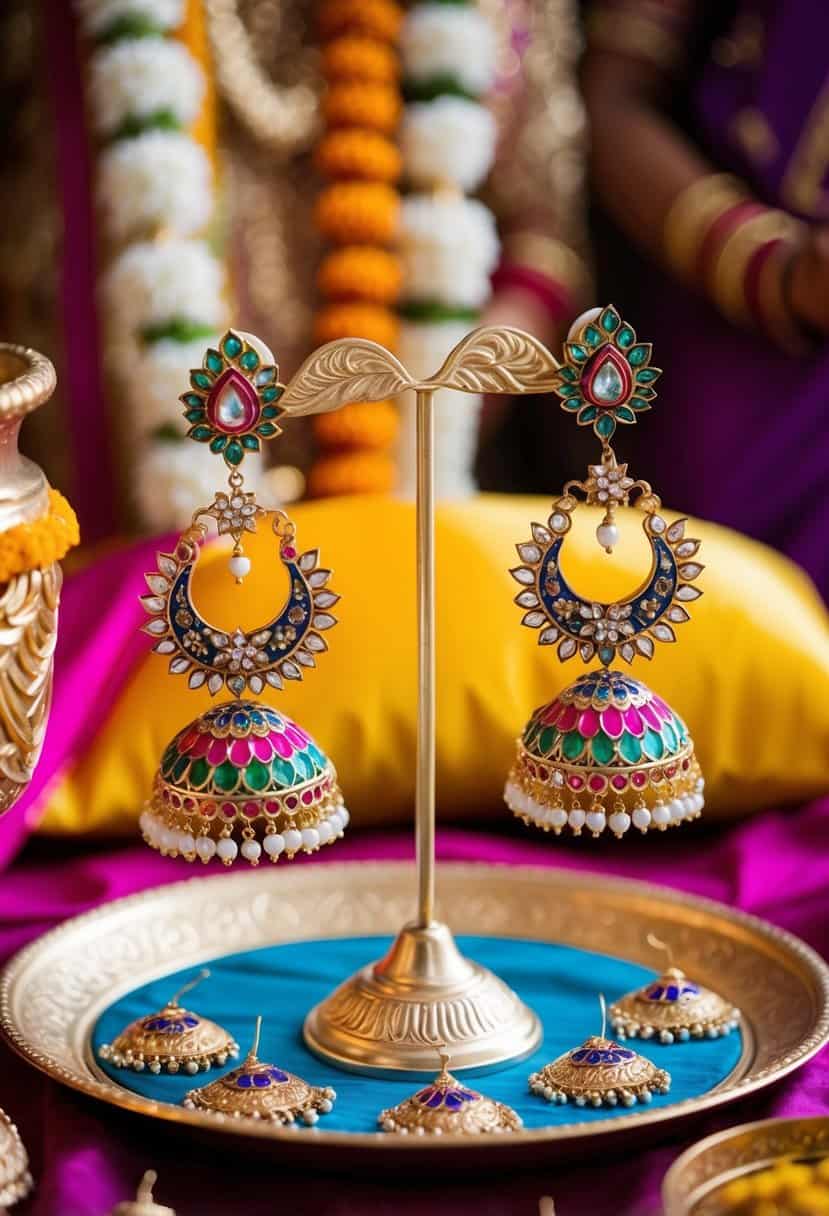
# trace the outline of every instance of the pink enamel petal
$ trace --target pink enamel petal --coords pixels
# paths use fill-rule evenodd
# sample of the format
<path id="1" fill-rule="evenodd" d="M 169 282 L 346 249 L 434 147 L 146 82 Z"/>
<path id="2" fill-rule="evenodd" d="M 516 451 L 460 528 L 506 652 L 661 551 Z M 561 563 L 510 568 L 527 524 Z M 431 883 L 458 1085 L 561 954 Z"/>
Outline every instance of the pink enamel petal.
<path id="1" fill-rule="evenodd" d="M 654 696 L 652 702 L 659 716 L 665 721 L 669 721 L 673 719 L 673 714 L 671 710 L 661 698 Z"/>
<path id="2" fill-rule="evenodd" d="M 612 739 L 616 739 L 620 737 L 623 732 L 624 726 L 624 722 L 622 714 L 620 710 L 614 707 L 608 707 L 601 712 L 601 722 L 604 732 Z"/>
<path id="3" fill-rule="evenodd" d="M 593 738 L 599 731 L 601 723 L 598 712 L 592 708 L 588 708 L 582 712 L 579 721 L 579 730 L 581 734 L 587 738 Z"/>
<path id="4" fill-rule="evenodd" d="M 269 739 L 261 737 L 256 737 L 253 741 L 253 748 L 255 756 L 260 760 L 264 762 L 269 762 L 273 755 L 273 749 Z"/>
<path id="5" fill-rule="evenodd" d="M 210 744 L 207 754 L 207 760 L 212 766 L 217 767 L 227 759 L 227 741 L 224 739 L 213 739 Z"/>
<path id="6" fill-rule="evenodd" d="M 308 736 L 297 726 L 292 724 L 286 727 L 285 732 L 286 737 L 296 749 L 303 749 L 308 741 Z"/>
<path id="7" fill-rule="evenodd" d="M 630 706 L 624 713 L 624 720 L 626 728 L 629 732 L 637 737 L 642 737 L 645 727 L 643 721 L 642 716 L 636 707 Z"/>
<path id="8" fill-rule="evenodd" d="M 294 750 L 285 734 L 280 734 L 275 732 L 270 734 L 270 740 L 274 749 L 281 758 L 288 759 L 293 755 Z"/>
<path id="9" fill-rule="evenodd" d="M 234 739 L 230 748 L 229 755 L 231 760 L 236 766 L 241 767 L 245 766 L 251 758 L 251 748 L 249 740 L 245 739 Z"/>

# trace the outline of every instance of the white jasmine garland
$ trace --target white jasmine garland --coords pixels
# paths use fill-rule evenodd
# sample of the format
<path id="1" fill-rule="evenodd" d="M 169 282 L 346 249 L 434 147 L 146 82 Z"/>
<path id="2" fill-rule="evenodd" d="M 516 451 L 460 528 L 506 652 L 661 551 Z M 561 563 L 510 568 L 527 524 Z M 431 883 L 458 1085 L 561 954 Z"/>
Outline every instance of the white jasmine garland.
<path id="1" fill-rule="evenodd" d="M 463 89 L 475 96 L 484 95 L 491 87 L 495 79 L 496 39 L 491 23 L 473 5 L 444 3 L 415 4 L 407 14 L 402 26 L 400 48 L 405 77 L 415 82 L 424 82 L 447 76 L 457 81 Z"/>
<path id="2" fill-rule="evenodd" d="M 133 480 L 137 503 L 143 523 L 152 531 L 183 529 L 189 525 L 195 510 L 210 503 L 222 482 L 221 461 L 209 451 L 208 445 L 197 444 L 191 440 L 153 439 L 141 451 Z M 246 490 L 260 492 L 262 485 L 262 456 L 247 454 L 243 466 Z"/>
<path id="3" fill-rule="evenodd" d="M 124 241 L 161 229 L 169 228 L 184 236 L 194 233 L 207 224 L 213 207 L 211 168 L 207 154 L 199 144 L 183 133 L 151 130 L 132 138 L 119 140 L 103 152 L 99 161 L 98 192 L 109 237 L 117 241 Z"/>
<path id="4" fill-rule="evenodd" d="M 453 184 L 468 192 L 476 190 L 488 175 L 494 160 L 497 132 L 495 119 L 489 110 L 477 102 L 446 94 L 427 102 L 418 102 L 406 105 L 400 135 L 401 147 L 408 180 L 418 187 Z"/>
<path id="5" fill-rule="evenodd" d="M 176 39 L 159 37 L 123 38 L 97 51 L 91 59 L 89 85 L 93 124 L 98 133 L 105 136 L 114 134 L 126 119 L 148 120 L 158 113 L 166 113 L 182 126 L 188 125 L 197 115 L 203 98 L 205 85 L 201 69 L 185 46 Z"/>
<path id="6" fill-rule="evenodd" d="M 226 319 L 226 305 L 223 295 L 223 271 L 220 263 L 202 240 L 171 239 L 157 242 L 137 242 L 117 257 L 105 275 L 102 285 L 102 297 L 110 330 L 137 341 L 144 327 L 162 325 L 180 319 L 221 329 Z"/>
<path id="7" fill-rule="evenodd" d="M 131 414 L 138 434 L 146 434 L 162 426 L 172 425 L 184 435 L 189 425 L 184 418 L 184 408 L 178 398 L 187 389 L 191 369 L 200 368 L 206 347 L 217 345 L 219 331 L 214 335 L 183 342 L 167 338 L 148 343 L 143 348 L 135 361 L 127 387 Z"/>
<path id="8" fill-rule="evenodd" d="M 85 33 L 93 37 L 107 33 L 112 27 L 123 20 L 137 17 L 145 19 L 161 31 L 169 31 L 181 25 L 184 18 L 185 0 L 75 0 L 78 16 Z"/>
<path id="9" fill-rule="evenodd" d="M 449 306 L 481 308 L 490 296 L 490 276 L 498 260 L 499 246 L 495 222 L 491 212 L 479 200 L 438 195 L 412 195 L 402 200 L 399 248 L 404 275 L 405 296 L 415 299 L 436 299 Z"/>

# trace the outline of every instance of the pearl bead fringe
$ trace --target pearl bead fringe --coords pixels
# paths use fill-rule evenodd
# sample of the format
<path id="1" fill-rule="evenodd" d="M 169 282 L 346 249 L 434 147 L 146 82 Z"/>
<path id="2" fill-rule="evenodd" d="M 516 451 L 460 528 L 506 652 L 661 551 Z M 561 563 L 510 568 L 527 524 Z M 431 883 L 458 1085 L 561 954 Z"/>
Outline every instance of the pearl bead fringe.
<path id="1" fill-rule="evenodd" d="M 165 856 L 181 856 L 189 862 L 200 860 L 204 865 L 216 857 L 226 865 L 230 865 L 240 856 L 254 866 L 259 864 L 263 852 L 273 864 L 282 856 L 290 860 L 299 852 L 312 853 L 342 837 L 350 819 L 349 811 L 341 805 L 315 826 L 301 829 L 290 827 L 280 832 L 266 832 L 260 840 L 245 837 L 240 846 L 230 835 L 217 840 L 205 835 L 194 838 L 191 832 L 170 827 L 147 808 L 140 817 L 139 824 L 145 842 Z"/>
<path id="2" fill-rule="evenodd" d="M 632 811 L 617 809 L 608 814 L 603 806 L 596 801 L 587 811 L 577 805 L 568 810 L 562 805 L 550 807 L 536 800 L 514 780 L 508 781 L 504 791 L 504 800 L 513 813 L 526 822 L 559 835 L 565 827 L 569 827 L 574 835 L 580 835 L 585 827 L 594 837 L 598 837 L 608 828 L 619 840 L 633 826 L 644 834 L 650 829 L 662 830 L 699 817 L 704 806 L 704 778 L 699 777 L 692 792 L 676 797 L 667 802 L 656 802 L 651 809 L 643 805 L 636 806 Z"/>

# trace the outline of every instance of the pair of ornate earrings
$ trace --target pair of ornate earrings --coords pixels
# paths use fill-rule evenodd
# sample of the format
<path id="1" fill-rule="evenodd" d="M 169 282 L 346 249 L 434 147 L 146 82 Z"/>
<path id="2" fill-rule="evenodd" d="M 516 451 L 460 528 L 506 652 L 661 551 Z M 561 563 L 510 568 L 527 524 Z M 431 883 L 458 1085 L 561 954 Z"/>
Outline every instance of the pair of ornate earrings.
<path id="1" fill-rule="evenodd" d="M 554 700 L 536 710 L 524 730 L 503 796 L 515 815 L 546 830 L 624 834 L 631 828 L 663 830 L 701 813 L 704 783 L 685 722 L 642 683 L 611 666 L 615 659 L 652 658 L 657 643 L 675 641 L 674 627 L 688 620 L 687 605 L 699 596 L 698 540 L 685 536 L 685 519 L 669 523 L 652 488 L 618 463 L 610 441 L 620 423 L 630 424 L 651 407 L 660 370 L 652 366 L 650 348 L 611 306 L 584 314 L 572 327 L 555 384 L 565 410 L 593 429 L 602 446 L 601 457 L 584 480 L 567 482 L 546 523 L 531 524 L 531 539 L 516 546 L 522 563 L 510 572 L 521 588 L 515 598 L 541 645 L 556 645 L 559 659 L 599 660 L 600 668 L 581 676 Z M 254 337 L 229 331 L 191 374 L 191 388 L 181 396 L 191 439 L 207 444 L 229 469 L 228 486 L 198 510 L 172 553 L 158 553 L 157 570 L 146 575 L 149 592 L 142 599 L 155 652 L 169 657 L 169 671 L 214 695 L 225 689 L 235 698 L 211 709 L 179 732 L 166 749 L 140 822 L 145 841 L 167 855 L 231 864 L 240 856 L 253 865 L 316 850 L 340 837 L 349 820 L 333 765 L 306 731 L 268 706 L 244 698 L 304 677 L 327 647 L 325 633 L 337 623 L 331 611 L 338 599 L 316 549 L 299 553 L 294 525 L 283 511 L 270 512 L 279 559 L 289 578 L 289 594 L 282 608 L 259 628 L 224 630 L 204 620 L 193 602 L 192 579 L 209 520 L 234 541 L 229 572 L 240 583 L 251 569 L 243 541 L 268 513 L 245 488 L 241 468 L 245 455 L 280 433 L 282 386 L 271 353 Z M 609 554 L 618 540 L 616 512 L 632 504 L 640 510 L 652 555 L 651 572 L 636 593 L 610 604 L 586 599 L 570 588 L 560 562 L 579 497 L 605 510 L 596 537 Z"/>
<path id="2" fill-rule="evenodd" d="M 592 1036 L 529 1077 L 530 1091 L 556 1105 L 571 1101 L 578 1106 L 632 1106 L 669 1092 L 671 1075 L 622 1043 L 606 1037 L 607 1010 L 601 996 L 602 1024 L 600 1036 Z M 112 1044 L 99 1047 L 100 1058 L 116 1067 L 141 1071 L 196 1074 L 238 1057 L 239 1045 L 220 1025 L 180 1006 L 180 998 L 210 974 L 205 969 L 176 993 L 160 1010 L 131 1022 Z M 668 968 L 659 977 L 610 1006 L 609 1018 L 619 1040 L 636 1036 L 664 1044 L 727 1035 L 739 1024 L 740 1012 L 714 992 L 688 979 L 673 963 L 670 949 L 653 936 L 649 943 L 668 952 Z M 258 1052 L 262 1018 L 258 1018 L 253 1046 L 242 1064 L 211 1083 L 188 1092 L 184 1099 L 185 1107 L 234 1118 L 250 1118 L 290 1126 L 301 1120 L 309 1126 L 332 1109 L 336 1094 L 332 1088 L 315 1086 L 273 1064 L 260 1062 Z M 393 1134 L 479 1134 L 517 1131 L 523 1126 L 517 1112 L 461 1083 L 448 1070 L 449 1058 L 441 1053 L 441 1069 L 431 1084 L 377 1117 L 381 1130 Z"/>

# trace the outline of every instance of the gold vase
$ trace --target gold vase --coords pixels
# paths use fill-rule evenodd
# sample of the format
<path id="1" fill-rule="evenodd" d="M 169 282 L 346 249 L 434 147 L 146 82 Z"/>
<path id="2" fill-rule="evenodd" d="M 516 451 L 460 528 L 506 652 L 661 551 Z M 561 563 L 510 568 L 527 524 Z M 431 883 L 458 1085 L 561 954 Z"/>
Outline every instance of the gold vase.
<path id="1" fill-rule="evenodd" d="M 12 807 L 31 780 L 42 747 L 50 705 L 59 598 L 62 576 L 58 562 L 46 568 L 19 574 L 0 587 L 0 816 Z M 48 484 L 42 469 L 19 453 L 17 443 L 23 418 L 50 398 L 57 382 L 53 365 L 45 356 L 25 347 L 0 343 L 0 532 L 45 516 L 49 509 Z"/>

